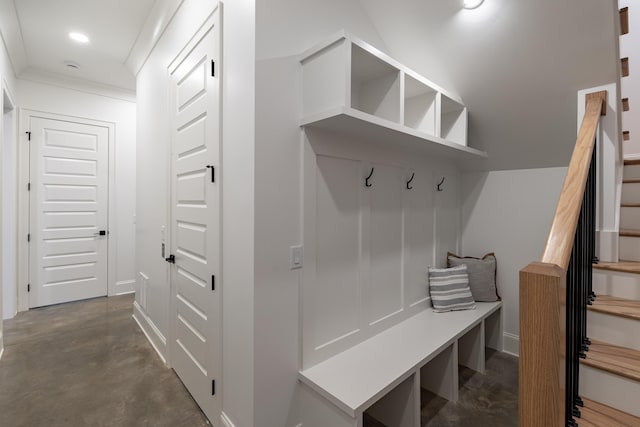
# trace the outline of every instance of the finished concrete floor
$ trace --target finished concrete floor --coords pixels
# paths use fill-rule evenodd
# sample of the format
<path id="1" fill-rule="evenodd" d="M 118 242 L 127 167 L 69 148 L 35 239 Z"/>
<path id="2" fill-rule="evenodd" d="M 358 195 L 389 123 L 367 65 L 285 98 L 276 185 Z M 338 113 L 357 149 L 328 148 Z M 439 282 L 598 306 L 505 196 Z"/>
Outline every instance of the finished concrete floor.
<path id="1" fill-rule="evenodd" d="M 133 295 L 89 300 L 31 310 L 4 322 L 5 352 L 0 362 L 0 427 L 147 427 L 198 427 L 210 425 L 173 371 L 163 364 L 132 318 Z M 460 366 L 460 399 L 456 405 L 426 391 L 422 390 L 422 427 L 504 427 L 517 425 L 518 359 L 501 353 L 489 352 L 487 362 L 487 374 L 482 375 Z M 365 427 L 379 427 L 383 425 L 370 417 L 365 419 Z"/>
<path id="2" fill-rule="evenodd" d="M 133 295 L 95 299 L 41 308 L 21 313 L 13 319 L 4 322 L 5 352 L 0 361 L 0 426 L 5 427 L 102 427 L 165 427 L 190 427 L 209 426 L 209 423 L 173 371 L 163 364 L 132 318 Z"/>

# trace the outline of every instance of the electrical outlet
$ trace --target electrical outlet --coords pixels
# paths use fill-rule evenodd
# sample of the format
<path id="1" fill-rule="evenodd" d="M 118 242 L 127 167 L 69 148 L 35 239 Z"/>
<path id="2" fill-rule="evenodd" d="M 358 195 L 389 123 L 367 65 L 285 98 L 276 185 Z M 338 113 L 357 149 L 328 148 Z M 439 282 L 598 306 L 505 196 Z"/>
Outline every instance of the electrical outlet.
<path id="1" fill-rule="evenodd" d="M 294 246 L 290 247 L 290 269 L 295 270 L 293 269 L 298 269 L 302 268 L 303 264 L 303 248 L 300 244 L 299 246 Z"/>

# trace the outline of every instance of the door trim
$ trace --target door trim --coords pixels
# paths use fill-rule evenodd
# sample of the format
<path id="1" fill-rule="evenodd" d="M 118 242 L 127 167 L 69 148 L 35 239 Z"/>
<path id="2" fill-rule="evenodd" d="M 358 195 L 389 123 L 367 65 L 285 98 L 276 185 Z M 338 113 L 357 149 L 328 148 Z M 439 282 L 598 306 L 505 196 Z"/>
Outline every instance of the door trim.
<path id="1" fill-rule="evenodd" d="M 109 129 L 108 146 L 108 225 L 109 234 L 107 257 L 107 296 L 114 296 L 117 290 L 116 281 L 116 269 L 117 251 L 115 239 L 116 234 L 115 177 L 115 140 L 116 124 L 112 122 L 80 117 L 46 112 L 28 109 L 19 109 L 18 162 L 18 261 L 17 281 L 18 285 L 18 312 L 30 310 L 28 289 L 30 264 L 29 259 L 29 247 L 26 237 L 29 229 L 30 217 L 30 199 L 27 187 L 30 177 L 30 153 L 27 132 L 29 127 L 30 119 L 33 117 L 63 121 L 69 121 L 89 125 L 105 127 Z"/>
<path id="2" fill-rule="evenodd" d="M 4 102 L 4 96 L 6 95 L 9 101 L 8 105 L 13 113 L 12 136 L 12 140 L 8 142 L 14 145 L 16 161 L 18 157 L 17 135 L 18 129 L 18 111 L 14 95 L 6 80 L 3 78 L 1 83 L 0 100 L 0 113 L 3 117 L 0 121 L 0 164 L 2 164 L 5 157 L 4 148 L 7 143 L 4 139 L 5 134 L 4 123 L 4 111 L 7 106 Z M 8 238 L 12 240 L 13 249 L 18 253 L 18 232 L 17 227 L 10 236 L 5 236 L 1 229 L 0 232 L 0 238 L 3 241 Z M 17 296 L 18 288 L 15 282 L 12 286 L 12 291 L 14 299 L 13 311 L 10 318 L 14 317 L 17 311 L 18 303 Z M 4 262 L 4 257 L 2 245 L 0 245 L 0 278 L 1 278 L 5 267 Z M 14 201 L 17 202 L 18 180 L 18 172 L 16 167 L 14 174 L 16 195 Z M 16 256 L 15 263 L 15 279 L 17 282 L 18 266 L 18 261 Z M 19 220 L 18 206 L 14 206 L 14 212 L 16 215 L 16 225 Z M 0 328 L 0 352 L 3 348 L 2 335 L 2 328 Z M 4 209 L 0 209 L 0 225 L 3 221 Z M 0 309 L 0 321 L 8 315 Z M 5 190 L 5 184 L 3 180 L 0 198 Z M 3 279 L 0 292 L 4 293 L 5 291 Z M 2 300 L 4 305 L 4 294 Z"/>

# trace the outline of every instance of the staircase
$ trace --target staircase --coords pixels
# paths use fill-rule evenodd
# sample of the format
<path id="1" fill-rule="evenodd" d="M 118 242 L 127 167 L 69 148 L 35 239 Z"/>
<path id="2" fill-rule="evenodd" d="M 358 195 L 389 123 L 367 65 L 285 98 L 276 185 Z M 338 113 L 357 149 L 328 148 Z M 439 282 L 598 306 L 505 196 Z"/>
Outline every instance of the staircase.
<path id="1" fill-rule="evenodd" d="M 582 417 L 577 420 L 579 427 L 640 426 L 640 161 L 625 161 L 620 222 L 620 240 L 619 251 L 620 263 L 601 263 L 593 265 L 593 289 L 597 296 L 593 304 L 588 307 L 587 330 L 592 343 L 585 359 L 581 360 L 580 379 L 580 394 L 585 401 L 585 406 L 581 409 Z"/>

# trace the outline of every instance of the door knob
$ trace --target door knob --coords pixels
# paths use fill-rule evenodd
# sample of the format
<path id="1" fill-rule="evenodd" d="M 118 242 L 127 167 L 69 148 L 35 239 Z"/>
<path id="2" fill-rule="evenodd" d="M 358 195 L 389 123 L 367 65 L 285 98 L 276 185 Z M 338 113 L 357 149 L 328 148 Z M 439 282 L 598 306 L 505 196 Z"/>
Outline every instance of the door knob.
<path id="1" fill-rule="evenodd" d="M 99 236 L 105 236 L 107 234 L 106 230 L 99 230 L 99 232 L 98 233 L 94 233 L 94 236 L 98 237 Z"/>
<path id="2" fill-rule="evenodd" d="M 172 255 L 168 255 L 170 256 L 164 259 L 169 263 L 174 264 L 175 264 L 175 255 L 171 254 Z"/>

